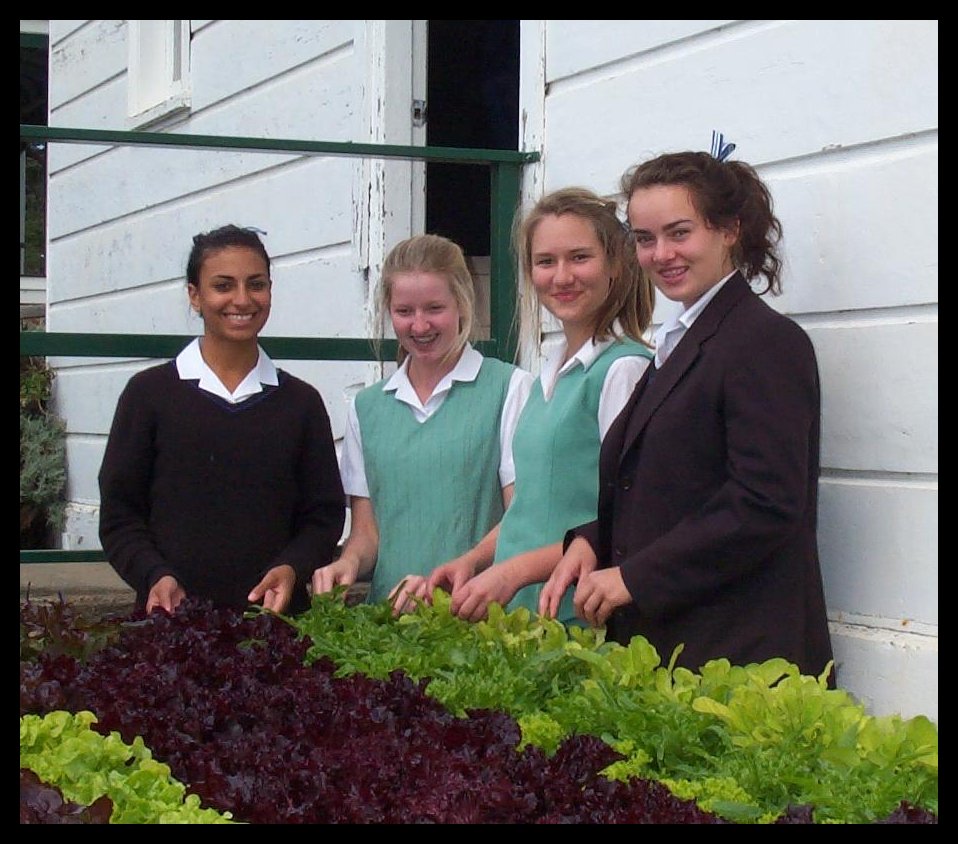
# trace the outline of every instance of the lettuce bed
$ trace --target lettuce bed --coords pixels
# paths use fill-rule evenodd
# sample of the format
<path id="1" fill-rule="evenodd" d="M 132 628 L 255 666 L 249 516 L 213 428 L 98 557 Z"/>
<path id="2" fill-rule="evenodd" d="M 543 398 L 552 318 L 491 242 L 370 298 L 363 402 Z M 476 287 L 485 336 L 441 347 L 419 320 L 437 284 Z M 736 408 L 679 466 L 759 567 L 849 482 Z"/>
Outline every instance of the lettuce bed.
<path id="1" fill-rule="evenodd" d="M 29 748 L 49 720 L 70 716 L 72 727 L 138 751 L 139 759 L 152 761 L 154 779 L 162 780 L 169 809 L 195 813 L 191 819 L 145 811 L 140 822 L 356 823 L 364 822 L 519 823 L 937 822 L 937 729 L 925 719 L 870 719 L 843 693 L 829 692 L 816 678 L 801 678 L 786 663 L 737 668 L 718 662 L 697 675 L 660 666 L 654 652 L 640 639 L 625 649 L 523 614 L 494 613 L 487 624 L 459 623 L 437 595 L 436 605 L 395 621 L 384 606 L 347 607 L 334 597 L 316 598 L 312 610 L 294 621 L 262 612 L 246 617 L 189 601 L 173 616 L 157 613 L 94 626 L 83 622 L 65 605 L 21 605 L 21 765 L 62 790 L 65 799 L 88 805 L 103 793 L 114 801 L 113 823 L 129 801 L 122 790 L 80 789 L 64 772 L 84 768 L 84 752 L 37 771 L 37 758 L 55 758 L 54 742 L 38 755 Z"/>

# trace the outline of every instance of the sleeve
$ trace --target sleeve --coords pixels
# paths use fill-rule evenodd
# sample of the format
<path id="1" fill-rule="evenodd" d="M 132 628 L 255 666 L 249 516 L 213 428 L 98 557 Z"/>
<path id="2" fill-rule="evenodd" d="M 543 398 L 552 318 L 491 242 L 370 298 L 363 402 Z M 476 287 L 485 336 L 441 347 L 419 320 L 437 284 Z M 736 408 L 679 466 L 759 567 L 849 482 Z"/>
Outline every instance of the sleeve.
<path id="1" fill-rule="evenodd" d="M 519 418 L 529 396 L 535 377 L 529 372 L 517 367 L 510 378 L 510 382 L 500 421 L 500 449 L 501 457 L 499 470 L 500 486 L 505 487 L 515 482 L 515 471 L 512 447 L 512 441 Z"/>
<path id="2" fill-rule="evenodd" d="M 347 496 L 369 497 L 368 483 L 365 471 L 362 440 L 358 417 L 354 401 L 348 405 L 345 431 L 343 441 L 340 468 L 342 481 L 345 493 Z"/>
<path id="3" fill-rule="evenodd" d="M 320 394 L 310 387 L 307 399 L 304 441 L 298 467 L 298 503 L 290 542 L 272 565 L 290 564 L 302 581 L 307 580 L 315 569 L 333 559 L 344 528 L 346 503 L 339 471 L 329 417 Z"/>
<path id="4" fill-rule="evenodd" d="M 564 554 L 571 544 L 576 538 L 581 537 L 587 541 L 599 557 L 599 526 L 598 519 L 571 529 L 567 530 L 564 536 L 562 550 Z"/>
<path id="5" fill-rule="evenodd" d="M 122 392 L 117 405 L 98 479 L 100 494 L 99 536 L 106 558 L 122 579 L 132 587 L 142 600 L 157 580 L 166 575 L 178 576 L 164 559 L 153 542 L 149 526 L 150 512 L 150 490 L 154 461 L 155 413 L 142 382 L 134 376 Z"/>
<path id="6" fill-rule="evenodd" d="M 600 436 L 603 440 L 612 423 L 621 411 L 632 394 L 636 385 L 650 364 L 650 359 L 636 355 L 619 358 L 611 364 L 606 374 L 599 400 L 598 417 Z"/>

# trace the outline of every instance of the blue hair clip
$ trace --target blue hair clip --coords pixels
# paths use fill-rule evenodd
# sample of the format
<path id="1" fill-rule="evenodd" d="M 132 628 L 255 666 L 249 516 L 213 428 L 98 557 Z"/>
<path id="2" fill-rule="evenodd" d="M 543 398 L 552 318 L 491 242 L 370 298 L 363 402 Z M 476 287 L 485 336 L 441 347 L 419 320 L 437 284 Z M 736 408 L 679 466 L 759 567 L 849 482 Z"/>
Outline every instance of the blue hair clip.
<path id="1" fill-rule="evenodd" d="M 712 132 L 711 155 L 719 161 L 724 162 L 735 149 L 736 143 L 725 143 L 723 134 L 713 130 Z"/>
<path id="2" fill-rule="evenodd" d="M 254 226 L 246 226 L 244 230 L 254 233 L 258 235 L 267 236 L 268 232 Z"/>

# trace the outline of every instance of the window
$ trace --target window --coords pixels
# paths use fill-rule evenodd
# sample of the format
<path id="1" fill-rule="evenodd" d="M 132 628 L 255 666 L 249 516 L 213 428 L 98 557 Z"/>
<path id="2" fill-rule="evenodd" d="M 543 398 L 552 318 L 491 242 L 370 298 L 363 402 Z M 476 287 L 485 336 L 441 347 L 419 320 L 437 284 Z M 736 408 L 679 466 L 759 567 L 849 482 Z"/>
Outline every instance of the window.
<path id="1" fill-rule="evenodd" d="M 190 20 L 130 20 L 128 33 L 129 47 L 128 108 L 131 128 L 142 128 L 164 122 L 187 111 L 190 105 Z"/>

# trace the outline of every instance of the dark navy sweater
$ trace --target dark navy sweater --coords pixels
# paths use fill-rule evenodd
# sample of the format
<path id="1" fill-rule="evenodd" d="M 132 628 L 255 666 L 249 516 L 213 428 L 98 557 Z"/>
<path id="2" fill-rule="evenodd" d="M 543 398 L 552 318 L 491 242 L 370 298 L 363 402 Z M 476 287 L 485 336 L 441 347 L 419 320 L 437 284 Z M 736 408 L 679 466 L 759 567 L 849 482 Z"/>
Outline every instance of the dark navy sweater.
<path id="1" fill-rule="evenodd" d="M 100 537 L 107 558 L 119 575 L 136 590 L 138 605 L 142 607 L 153 584 L 163 575 L 174 575 L 188 595 L 211 600 L 216 604 L 244 608 L 249 591 L 271 567 L 286 563 L 297 571 L 297 586 L 290 613 L 307 607 L 306 583 L 314 569 L 332 559 L 344 525 L 345 503 L 328 415 L 319 392 L 305 382 L 280 370 L 278 385 L 234 405 L 198 388 L 198 381 L 180 379 L 174 361 L 149 368 L 133 376 L 120 396 L 99 476 L 101 500 Z"/>

